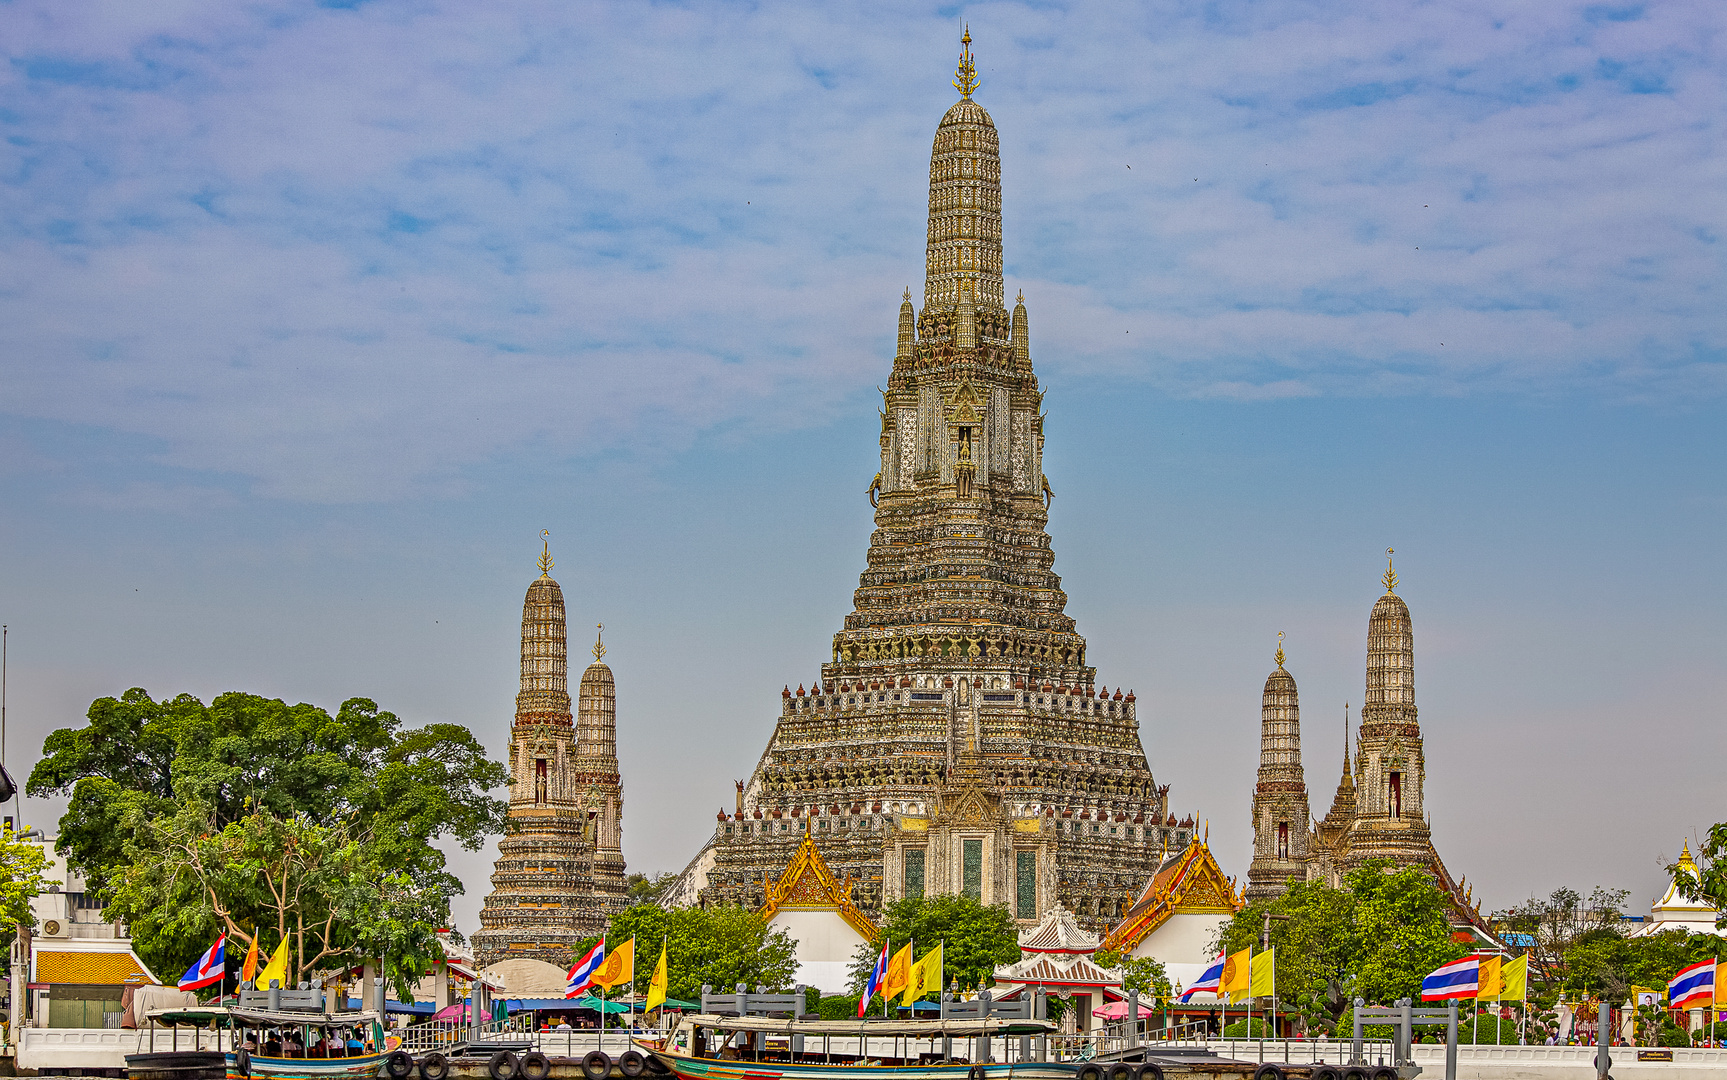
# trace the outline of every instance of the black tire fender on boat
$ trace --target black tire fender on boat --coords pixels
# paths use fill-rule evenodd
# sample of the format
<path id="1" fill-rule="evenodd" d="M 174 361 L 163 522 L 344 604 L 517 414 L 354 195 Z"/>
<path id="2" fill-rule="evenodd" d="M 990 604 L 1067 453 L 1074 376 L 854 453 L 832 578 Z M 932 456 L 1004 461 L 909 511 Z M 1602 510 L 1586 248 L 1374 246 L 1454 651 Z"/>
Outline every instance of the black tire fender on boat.
<path id="1" fill-rule="evenodd" d="M 401 1050 L 396 1050 L 385 1059 L 384 1072 L 395 1080 L 405 1080 L 412 1075 L 415 1069 L 415 1063 L 409 1054 Z"/>
<path id="2" fill-rule="evenodd" d="M 1103 1074 L 1101 1069 L 1095 1065 L 1086 1065 L 1077 1073 L 1077 1080 L 1103 1080 Z"/>
<path id="3" fill-rule="evenodd" d="M 530 1050 L 520 1058 L 520 1074 L 523 1080 L 547 1080 L 553 1068 L 550 1059 L 543 1053 L 537 1050 Z"/>
<path id="4" fill-rule="evenodd" d="M 1342 1073 L 1342 1080 L 1369 1080 L 1369 1071 L 1365 1068 L 1357 1066 L 1351 1066 L 1344 1069 Z"/>
<path id="5" fill-rule="evenodd" d="M 1254 1074 L 1254 1080 L 1285 1080 L 1285 1071 L 1277 1065 L 1270 1063 L 1264 1063 L 1257 1068 Z"/>
<path id="6" fill-rule="evenodd" d="M 1163 1070 L 1159 1064 L 1153 1062 L 1140 1065 L 1135 1071 L 1135 1080 L 1164 1080 Z"/>
<path id="7" fill-rule="evenodd" d="M 421 1058 L 418 1064 L 418 1070 L 421 1080 L 446 1080 L 449 1074 L 449 1064 L 447 1058 L 441 1053 L 433 1051 Z"/>
<path id="8" fill-rule="evenodd" d="M 623 1075 L 631 1080 L 641 1077 L 646 1070 L 646 1062 L 642 1055 L 632 1048 L 624 1053 L 618 1058 L 618 1066 Z"/>
<path id="9" fill-rule="evenodd" d="M 491 1080 L 515 1080 L 520 1075 L 521 1064 L 515 1053 L 505 1050 L 501 1050 L 494 1054 L 490 1059 L 487 1066 L 488 1074 Z"/>
<path id="10" fill-rule="evenodd" d="M 235 1064 L 235 1071 L 242 1077 L 249 1077 L 251 1073 L 251 1059 L 248 1051 L 240 1049 L 234 1052 Z"/>
<path id="11" fill-rule="evenodd" d="M 658 1076 L 665 1076 L 672 1072 L 669 1066 L 655 1054 L 650 1053 L 645 1056 L 646 1067 L 651 1074 Z"/>
<path id="12" fill-rule="evenodd" d="M 1335 1066 L 1322 1064 L 1311 1072 L 1311 1080 L 1341 1080 L 1341 1073 Z"/>
<path id="13" fill-rule="evenodd" d="M 1372 1073 L 1372 1080 L 1401 1080 L 1399 1072 L 1394 1068 L 1387 1066 L 1381 1066 L 1374 1069 Z"/>
<path id="14" fill-rule="evenodd" d="M 582 1071 L 587 1080 L 603 1080 L 610 1075 L 612 1064 L 611 1058 L 604 1052 L 596 1049 L 587 1053 L 582 1059 L 581 1064 Z"/>
<path id="15" fill-rule="evenodd" d="M 1133 1080 L 1133 1071 L 1131 1067 L 1125 1064 L 1116 1064 L 1110 1068 L 1108 1075 L 1108 1080 Z"/>

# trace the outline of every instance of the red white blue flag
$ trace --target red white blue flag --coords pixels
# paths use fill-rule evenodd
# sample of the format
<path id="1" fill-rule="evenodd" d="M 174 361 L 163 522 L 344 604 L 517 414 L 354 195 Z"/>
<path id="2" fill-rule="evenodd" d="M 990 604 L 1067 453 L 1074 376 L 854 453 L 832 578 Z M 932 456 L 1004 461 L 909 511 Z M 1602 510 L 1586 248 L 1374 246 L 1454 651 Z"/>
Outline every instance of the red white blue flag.
<path id="1" fill-rule="evenodd" d="M 883 948 L 863 994 L 860 998 L 858 1012 L 860 1018 L 864 1016 L 869 1004 L 885 980 L 888 961 L 888 945 L 884 942 Z"/>
<path id="2" fill-rule="evenodd" d="M 582 958 L 578 959 L 568 972 L 566 984 L 566 998 L 574 998 L 589 990 L 594 985 L 593 978 L 603 963 L 606 953 L 604 936 Z"/>
<path id="3" fill-rule="evenodd" d="M 218 936 L 214 944 L 191 966 L 178 983 L 178 988 L 182 990 L 197 989 L 219 984 L 225 976 L 225 934 Z"/>
<path id="4" fill-rule="evenodd" d="M 1423 978 L 1421 998 L 1425 1001 L 1442 1000 L 1458 998 L 1476 998 L 1479 992 L 1479 956 L 1472 955 L 1442 966 Z"/>
<path id="5" fill-rule="evenodd" d="M 1219 994 L 1225 960 L 1223 956 L 1219 956 L 1215 963 L 1208 967 L 1196 982 L 1185 990 L 1180 996 L 1179 1001 L 1186 1002 L 1199 993 Z"/>
<path id="6" fill-rule="evenodd" d="M 1669 1009 L 1708 1008 L 1713 1002 L 1715 994 L 1715 959 L 1708 959 L 1681 969 L 1668 984 Z"/>

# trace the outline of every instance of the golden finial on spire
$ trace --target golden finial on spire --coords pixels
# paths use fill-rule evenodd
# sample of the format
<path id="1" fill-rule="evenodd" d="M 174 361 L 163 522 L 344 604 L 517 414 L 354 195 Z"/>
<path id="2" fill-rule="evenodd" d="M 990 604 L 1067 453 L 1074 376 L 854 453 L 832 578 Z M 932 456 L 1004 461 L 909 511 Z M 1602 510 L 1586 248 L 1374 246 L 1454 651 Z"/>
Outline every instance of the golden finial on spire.
<path id="1" fill-rule="evenodd" d="M 963 98 L 969 99 L 978 85 L 974 62 L 969 49 L 971 41 L 969 34 L 969 24 L 967 24 L 962 41 L 962 53 L 952 85 L 961 92 Z"/>
<path id="2" fill-rule="evenodd" d="M 1024 304 L 1023 290 L 1019 290 L 1016 302 L 1017 304 L 1022 305 Z"/>
<path id="3" fill-rule="evenodd" d="M 1387 548 L 1388 568 L 1382 578 L 1382 583 L 1388 593 L 1394 592 L 1399 580 L 1392 566 L 1392 557 L 1395 549 Z"/>
<path id="4" fill-rule="evenodd" d="M 607 651 L 603 643 L 603 624 L 597 624 L 597 629 L 596 642 L 592 649 L 596 663 L 602 660 Z"/>
<path id="5" fill-rule="evenodd" d="M 903 301 L 909 303 L 911 300 L 911 296 L 908 285 L 904 292 Z"/>
<path id="6" fill-rule="evenodd" d="M 1283 668 L 1285 657 L 1283 646 L 1284 632 L 1280 631 L 1278 635 L 1278 646 L 1274 657 L 1279 671 Z"/>
<path id="7" fill-rule="evenodd" d="M 549 554 L 549 530 L 542 530 L 543 551 L 537 562 L 538 567 L 542 572 L 542 577 L 549 577 L 549 570 L 554 566 L 553 561 Z"/>

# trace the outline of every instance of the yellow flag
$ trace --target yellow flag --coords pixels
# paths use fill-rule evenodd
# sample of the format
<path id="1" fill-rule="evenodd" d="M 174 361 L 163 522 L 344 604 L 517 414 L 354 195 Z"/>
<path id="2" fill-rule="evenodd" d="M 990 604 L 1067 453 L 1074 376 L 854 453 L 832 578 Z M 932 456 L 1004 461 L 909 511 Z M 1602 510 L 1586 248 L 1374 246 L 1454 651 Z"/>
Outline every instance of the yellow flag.
<path id="1" fill-rule="evenodd" d="M 1252 957 L 1250 963 L 1250 978 L 1249 997 L 1275 997 L 1275 948 Z"/>
<path id="2" fill-rule="evenodd" d="M 884 1001 L 890 1001 L 907 989 L 910 984 L 913 948 L 909 942 L 895 953 L 889 961 L 882 986 L 879 991 Z"/>
<path id="3" fill-rule="evenodd" d="M 288 938 L 284 937 L 268 963 L 258 974 L 257 983 L 258 988 L 267 990 L 271 980 L 277 980 L 283 988 L 287 988 Z"/>
<path id="4" fill-rule="evenodd" d="M 944 943 L 938 943 L 937 949 L 925 956 L 922 962 L 923 968 L 920 994 L 934 992 L 939 994 L 943 988 L 944 978 Z"/>
<path id="5" fill-rule="evenodd" d="M 1500 982 L 1502 998 L 1506 1000 L 1527 1000 L 1527 990 L 1528 955 L 1524 955 L 1503 963 Z"/>
<path id="6" fill-rule="evenodd" d="M 1502 984 L 1501 976 L 1502 960 L 1500 956 L 1482 957 L 1478 963 L 1478 984 L 1476 996 L 1478 1000 L 1500 1000 Z"/>
<path id="7" fill-rule="evenodd" d="M 1247 996 L 1250 988 L 1250 967 L 1251 947 L 1230 955 L 1226 958 L 1220 985 L 1220 993 L 1227 994 L 1231 1003 L 1239 1002 Z"/>
<path id="8" fill-rule="evenodd" d="M 241 978 L 242 982 L 254 980 L 258 972 L 259 960 L 259 935 L 254 933 L 243 963 Z"/>
<path id="9" fill-rule="evenodd" d="M 609 990 L 625 983 L 633 982 L 634 976 L 633 953 L 633 938 L 614 949 L 607 955 L 600 968 L 593 978 L 593 982 Z"/>
<path id="10" fill-rule="evenodd" d="M 661 953 L 652 976 L 643 1007 L 645 1012 L 664 1004 L 667 998 L 667 986 L 668 982 L 666 949 L 663 943 Z"/>

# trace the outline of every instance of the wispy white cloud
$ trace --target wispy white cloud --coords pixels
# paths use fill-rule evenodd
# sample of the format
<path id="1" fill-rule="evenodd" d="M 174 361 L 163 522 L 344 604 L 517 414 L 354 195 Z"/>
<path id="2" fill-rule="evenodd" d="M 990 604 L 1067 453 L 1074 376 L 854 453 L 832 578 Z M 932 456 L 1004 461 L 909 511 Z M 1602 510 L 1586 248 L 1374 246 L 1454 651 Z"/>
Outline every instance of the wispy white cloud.
<path id="1" fill-rule="evenodd" d="M 900 288 L 920 279 L 924 165 L 954 49 L 952 21 L 921 7 L 761 5 L 467 5 L 378 1 L 349 9 L 286 4 L 10 5 L 0 88 L 0 411 L 150 437 L 163 465 L 235 476 L 266 497 L 355 502 L 458 488 L 470 467 L 526 450 L 578 457 L 622 445 L 649 455 L 722 425 L 812 423 L 880 378 Z M 1727 390 L 1721 225 L 1727 214 L 1722 23 L 1708 5 L 1432 4 L 1411 0 L 1368 8 L 1303 4 L 986 5 L 967 9 L 1003 144 L 1009 277 L 1031 300 L 1038 362 L 1050 371 L 1105 373 L 1182 396 L 1579 393 L 1654 401 Z"/>

